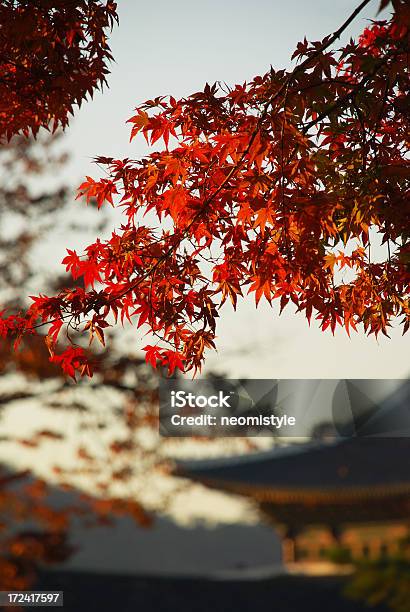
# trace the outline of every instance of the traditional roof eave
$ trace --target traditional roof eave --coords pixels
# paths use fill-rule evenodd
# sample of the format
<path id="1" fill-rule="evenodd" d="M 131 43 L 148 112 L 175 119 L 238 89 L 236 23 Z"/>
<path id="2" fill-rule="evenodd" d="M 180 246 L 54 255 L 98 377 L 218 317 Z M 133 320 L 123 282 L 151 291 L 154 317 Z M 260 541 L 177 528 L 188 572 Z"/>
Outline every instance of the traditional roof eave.
<path id="1" fill-rule="evenodd" d="M 228 458 L 224 460 L 192 461 L 177 462 L 173 474 L 216 488 L 244 494 L 260 500 L 278 500 L 292 498 L 303 499 L 313 497 L 317 500 L 371 498 L 384 498 L 393 495 L 410 493 L 410 439 L 375 439 L 358 438 L 337 441 L 327 444 L 296 445 L 292 448 L 278 450 L 246 456 Z"/>
<path id="2" fill-rule="evenodd" d="M 397 483 L 368 487 L 334 487 L 333 489 L 301 488 L 276 487 L 275 489 L 264 486 L 234 483 L 227 481 L 196 477 L 187 473 L 186 477 L 191 479 L 211 488 L 246 496 L 254 499 L 259 502 L 284 503 L 309 503 L 317 505 L 330 503 L 335 504 L 358 503 L 365 499 L 383 499 L 410 494 L 410 483 Z M 184 477 L 181 471 L 178 475 Z"/>

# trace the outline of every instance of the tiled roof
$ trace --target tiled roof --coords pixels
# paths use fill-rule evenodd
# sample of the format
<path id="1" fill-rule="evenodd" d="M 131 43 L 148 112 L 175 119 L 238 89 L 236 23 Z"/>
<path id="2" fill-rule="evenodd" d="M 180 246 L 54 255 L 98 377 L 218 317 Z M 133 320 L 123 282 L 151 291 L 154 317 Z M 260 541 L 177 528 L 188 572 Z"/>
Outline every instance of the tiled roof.
<path id="1" fill-rule="evenodd" d="M 241 485 L 268 489 L 319 490 L 324 492 L 337 489 L 367 489 L 374 487 L 410 488 L 410 438 L 354 438 L 328 444 L 298 445 L 268 452 L 220 460 L 181 462 L 177 463 L 175 473 L 188 479 L 214 483 L 231 483 L 236 490 Z"/>

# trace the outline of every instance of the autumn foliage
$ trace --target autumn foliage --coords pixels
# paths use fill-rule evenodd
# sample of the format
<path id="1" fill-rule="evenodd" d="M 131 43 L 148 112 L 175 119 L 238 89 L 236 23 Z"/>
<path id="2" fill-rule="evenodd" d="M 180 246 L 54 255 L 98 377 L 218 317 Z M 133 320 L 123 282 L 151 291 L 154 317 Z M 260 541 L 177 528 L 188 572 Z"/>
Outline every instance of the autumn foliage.
<path id="1" fill-rule="evenodd" d="M 19 336 L 50 324 L 46 338 L 51 360 L 60 363 L 68 375 L 91 373 L 84 348 L 68 342 L 70 329 L 105 343 L 104 330 L 113 323 L 130 321 L 150 332 L 154 340 L 144 348 L 151 365 L 163 364 L 171 374 L 177 369 L 196 372 L 202 365 L 206 349 L 215 347 L 216 321 L 220 307 L 228 300 L 235 309 L 238 300 L 250 293 L 257 306 L 262 299 L 282 310 L 290 305 L 310 319 L 315 317 L 323 331 L 341 326 L 348 332 L 361 329 L 367 334 L 386 334 L 395 319 L 407 330 L 409 325 L 409 114 L 410 95 L 408 73 L 410 8 L 407 2 L 393 1 L 391 20 L 370 23 L 357 42 L 351 41 L 342 48 L 335 48 L 338 38 L 368 1 L 364 1 L 340 29 L 320 42 L 299 42 L 293 55 L 296 65 L 291 71 L 273 69 L 233 89 L 216 84 L 181 100 L 162 96 L 139 105 L 130 119 L 131 139 L 141 134 L 155 150 L 140 160 L 96 158 L 107 170 L 103 179 L 85 178 L 78 195 L 95 200 L 99 207 L 109 204 L 123 211 L 123 224 L 106 241 L 96 240 L 81 255 L 69 249 L 63 263 L 74 279 L 83 279 L 84 285 L 66 289 L 53 296 L 34 296 L 28 311 L 3 319 L 1 333 Z"/>
<path id="2" fill-rule="evenodd" d="M 92 96 L 95 89 L 106 83 L 107 63 L 111 58 L 110 50 L 105 37 L 116 19 L 116 4 L 110 0 L 106 3 L 95 0 L 37 0 L 33 2 L 26 0 L 1 0 L 0 8 L 0 139 L 5 137 L 9 139 L 16 133 L 22 133 L 27 136 L 31 130 L 34 135 L 42 127 L 55 129 L 59 126 L 66 126 L 74 105 L 80 106 L 86 95 Z"/>
<path id="3" fill-rule="evenodd" d="M 27 334 L 16 352 L 9 337 L 0 338 L 0 370 L 2 381 L 0 392 L 0 546 L 0 590 L 27 589 L 35 583 L 39 568 L 59 564 L 72 554 L 71 533 L 74 524 L 92 525 L 114 523 L 116 516 L 127 515 L 143 526 L 150 525 L 151 517 L 137 492 L 130 484 L 137 473 L 155 469 L 163 460 L 157 447 L 146 448 L 136 440 L 142 428 L 157 427 L 155 375 L 140 356 L 129 356 L 119 349 L 112 337 L 108 348 L 99 354 L 99 374 L 91 380 L 79 380 L 80 396 L 75 397 L 79 387 L 70 387 L 59 364 L 50 362 L 43 335 Z M 70 200 L 63 184 L 50 183 L 49 177 L 59 175 L 68 157 L 58 148 L 61 132 L 51 135 L 43 130 L 36 139 L 17 136 L 2 144 L 0 151 L 0 290 L 3 307 L 13 311 L 24 306 L 29 287 L 40 281 L 52 292 L 72 282 L 49 269 L 35 252 L 50 230 L 56 231 L 62 216 L 64 230 L 69 232 L 65 218 Z M 41 454 L 45 446 L 49 446 L 48 476 L 55 484 L 49 485 L 28 471 L 3 463 L 28 454 L 27 463 L 34 472 L 41 468 Z M 95 233 L 96 225 L 90 216 L 87 224 L 76 225 L 71 231 Z M 58 419 L 63 412 L 65 424 L 70 420 L 82 435 L 70 435 L 66 427 L 58 426 Z M 95 486 L 92 494 L 86 496 L 77 488 L 84 477 Z M 68 470 L 62 460 L 62 448 L 72 448 L 73 462 Z M 26 417 L 36 409 L 47 410 L 47 416 Z M 104 397 L 105 413 L 101 413 L 101 405 L 94 399 L 99 393 Z M 18 414 L 17 427 L 10 429 L 8 418 Z M 98 454 L 92 443 L 98 435 Z M 101 225 L 101 213 L 93 215 Z M 91 393 L 94 400 L 92 408 L 89 399 Z M 124 487 L 119 497 L 119 485 Z"/>

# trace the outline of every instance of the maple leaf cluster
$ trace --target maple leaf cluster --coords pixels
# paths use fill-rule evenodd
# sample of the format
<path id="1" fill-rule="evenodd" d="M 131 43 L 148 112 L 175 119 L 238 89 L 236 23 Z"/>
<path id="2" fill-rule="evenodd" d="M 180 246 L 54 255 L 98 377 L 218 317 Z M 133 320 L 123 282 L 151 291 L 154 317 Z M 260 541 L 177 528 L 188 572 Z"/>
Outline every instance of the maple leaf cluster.
<path id="1" fill-rule="evenodd" d="M 409 108 L 409 3 L 395 1 L 391 20 L 372 23 L 358 40 L 335 50 L 334 44 L 352 17 L 337 32 L 321 41 L 299 43 L 293 57 L 298 62 L 292 71 L 270 69 L 267 73 L 232 89 L 215 84 L 186 98 L 160 97 L 140 104 L 131 120 L 131 140 L 141 133 L 151 146 L 163 140 L 164 147 L 139 160 L 100 157 L 96 160 L 106 168 L 106 176 L 98 181 L 87 176 L 78 194 L 123 209 L 124 222 L 107 241 L 96 240 L 80 255 L 70 250 L 63 262 L 75 278 L 82 278 L 85 286 L 63 290 L 57 295 L 36 297 L 27 312 L 3 322 L 4 333 L 20 333 L 53 323 L 47 339 L 53 361 L 56 342 L 63 325 L 104 341 L 104 326 L 126 320 L 145 327 L 157 341 L 145 347 L 148 363 L 165 365 L 171 374 L 175 369 L 199 371 L 207 348 L 214 348 L 218 310 L 228 298 L 235 309 L 239 298 L 252 293 L 256 302 L 279 303 L 280 312 L 290 303 L 310 321 L 313 315 L 323 330 L 343 326 L 348 333 L 362 326 L 366 334 L 387 334 L 393 320 L 400 320 L 405 332 L 409 325 Z M 87 372 L 84 355 L 68 346 L 61 361 L 70 375 Z M 376 235 L 384 255 L 375 257 L 372 241 Z"/>
<path id="2" fill-rule="evenodd" d="M 59 126 L 65 127 L 76 103 L 79 107 L 83 99 L 88 95 L 92 96 L 95 89 L 106 83 L 107 63 L 112 59 L 106 36 L 107 32 L 118 19 L 116 12 L 116 3 L 110 0 L 105 3 L 97 0 L 66 0 L 62 3 L 51 0 L 37 0 L 36 2 L 1 0 L 0 8 L 0 137 L 10 139 L 15 133 L 22 133 L 27 136 L 31 130 L 35 136 L 41 126 L 55 130 Z"/>

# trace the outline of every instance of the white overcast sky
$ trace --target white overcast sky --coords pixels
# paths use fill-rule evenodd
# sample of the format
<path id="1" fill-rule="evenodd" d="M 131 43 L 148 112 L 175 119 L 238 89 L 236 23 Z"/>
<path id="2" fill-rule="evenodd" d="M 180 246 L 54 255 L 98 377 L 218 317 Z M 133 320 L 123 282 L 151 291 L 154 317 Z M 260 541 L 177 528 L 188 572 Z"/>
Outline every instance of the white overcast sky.
<path id="1" fill-rule="evenodd" d="M 308 3 L 304 0 L 255 0 L 248 2 L 241 0 L 160 0 L 153 2 L 119 0 L 120 26 L 112 33 L 111 46 L 115 60 L 108 78 L 110 87 L 79 109 L 66 134 L 64 145 L 71 154 L 71 162 L 65 170 L 65 177 L 77 186 L 85 175 L 98 176 L 100 171 L 90 162 L 94 156 L 139 157 L 147 152 L 143 138 L 136 139 L 129 145 L 129 127 L 126 123 L 134 108 L 144 100 L 160 95 L 170 94 L 180 97 L 202 89 L 205 82 L 224 81 L 230 84 L 241 83 L 265 72 L 271 63 L 276 69 L 290 66 L 290 57 L 298 41 L 304 39 L 317 40 L 336 30 L 360 1 L 356 0 L 312 0 Z M 228 304 L 222 311 L 218 327 L 218 353 L 209 353 L 206 369 L 214 369 L 235 376 L 262 378 L 393 378 L 408 375 L 408 336 L 402 337 L 400 330 L 392 330 L 391 341 L 383 337 L 377 341 L 359 334 L 349 339 L 344 332 L 322 333 L 315 324 L 310 329 L 304 316 L 288 312 L 280 316 L 265 303 L 256 310 L 253 298 L 241 301 L 236 314 Z M 80 248 L 88 242 L 82 235 L 70 239 L 62 232 L 51 238 L 47 249 L 48 259 L 61 261 L 66 246 Z M 380 0 L 373 0 L 349 29 L 347 36 L 357 37 L 370 18 L 375 18 Z M 134 330 L 129 333 L 129 347 L 137 351 L 143 341 Z M 76 203 L 78 220 L 83 219 L 82 204 Z"/>

